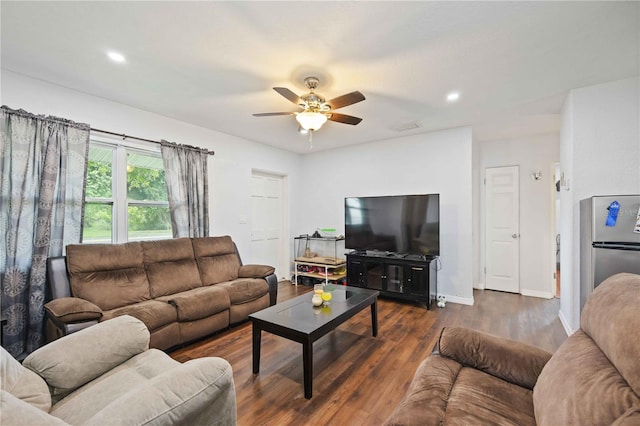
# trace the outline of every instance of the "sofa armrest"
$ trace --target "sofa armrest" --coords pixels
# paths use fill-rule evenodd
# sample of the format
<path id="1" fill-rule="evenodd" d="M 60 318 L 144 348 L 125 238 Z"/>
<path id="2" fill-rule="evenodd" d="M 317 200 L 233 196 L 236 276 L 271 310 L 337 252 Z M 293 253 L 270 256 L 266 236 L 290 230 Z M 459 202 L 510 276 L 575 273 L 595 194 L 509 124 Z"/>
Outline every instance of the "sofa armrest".
<path id="1" fill-rule="evenodd" d="M 275 273 L 275 268 L 267 265 L 261 265 L 252 264 L 248 265 L 240 265 L 238 273 L 239 278 L 264 278 L 267 282 L 269 288 L 270 302 L 270 306 L 276 305 L 277 300 L 278 282 Z"/>
<path id="2" fill-rule="evenodd" d="M 436 349 L 439 354 L 452 359 L 466 366 L 480 370 L 507 381 L 529 389 L 533 389 L 540 373 L 553 354 L 541 349 L 519 342 L 498 337 L 470 329 L 454 327 L 447 327 L 442 330 Z"/>
<path id="3" fill-rule="evenodd" d="M 275 268 L 267 265 L 240 265 L 238 272 L 238 278 L 264 278 L 270 275 L 274 274 Z"/>
<path id="4" fill-rule="evenodd" d="M 102 317 L 103 313 L 99 307 L 92 303 L 84 299 L 73 297 L 64 297 L 47 302 L 44 306 L 46 311 L 50 317 L 61 323 L 67 324 L 72 323 L 97 320 Z"/>
<path id="5" fill-rule="evenodd" d="M 44 379 L 50 387 L 54 399 L 58 399 L 126 361 L 135 355 L 148 349 L 150 336 L 148 329 L 141 321 L 128 315 L 123 315 L 63 337 L 40 348 L 25 358 L 23 365 L 36 373 Z"/>
<path id="6" fill-rule="evenodd" d="M 126 424 L 133 425 L 190 424 L 235 425 L 237 416 L 235 392 L 232 369 L 228 362 L 221 358 L 207 357 L 188 361 L 132 388 L 126 393 L 100 410 L 84 424 L 91 425 L 117 425 Z"/>
<path id="7" fill-rule="evenodd" d="M 277 300 L 278 286 L 278 282 L 277 277 L 274 272 L 274 274 L 268 275 L 265 279 L 267 282 L 269 288 L 270 300 L 270 306 L 272 306 L 276 304 Z"/>

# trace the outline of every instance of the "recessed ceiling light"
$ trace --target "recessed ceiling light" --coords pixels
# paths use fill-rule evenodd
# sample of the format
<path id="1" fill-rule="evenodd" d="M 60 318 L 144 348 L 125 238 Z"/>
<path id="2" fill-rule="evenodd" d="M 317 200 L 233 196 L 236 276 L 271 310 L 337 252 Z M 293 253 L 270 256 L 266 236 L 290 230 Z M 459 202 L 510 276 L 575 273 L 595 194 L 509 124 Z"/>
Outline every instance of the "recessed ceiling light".
<path id="1" fill-rule="evenodd" d="M 458 92 L 449 92 L 451 93 L 447 94 L 447 101 L 452 102 L 453 102 L 457 101 L 460 97 L 460 93 Z"/>
<path id="2" fill-rule="evenodd" d="M 124 63 L 126 60 L 126 58 L 121 54 L 117 52 L 113 51 L 109 51 L 108 53 L 107 51 L 107 56 L 113 61 L 119 63 Z"/>

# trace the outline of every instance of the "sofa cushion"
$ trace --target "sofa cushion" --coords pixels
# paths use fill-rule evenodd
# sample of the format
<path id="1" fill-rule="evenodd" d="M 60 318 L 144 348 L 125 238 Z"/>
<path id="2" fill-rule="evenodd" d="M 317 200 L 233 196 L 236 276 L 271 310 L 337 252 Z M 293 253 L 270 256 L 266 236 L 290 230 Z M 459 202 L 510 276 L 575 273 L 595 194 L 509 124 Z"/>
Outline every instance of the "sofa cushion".
<path id="1" fill-rule="evenodd" d="M 236 254 L 236 249 L 232 239 L 230 236 L 218 236 L 216 237 L 196 237 L 191 239 L 196 257 L 209 256 L 215 256 L 229 254 Z"/>
<path id="2" fill-rule="evenodd" d="M 108 310 L 150 299 L 149 286 L 143 260 L 143 253 L 139 241 L 123 244 L 79 244 L 66 246 L 67 266 L 73 296 L 88 300 L 104 310 Z"/>
<path id="3" fill-rule="evenodd" d="M 62 297 L 64 298 L 55 299 L 45 304 L 45 310 L 52 316 L 65 323 L 71 323 L 81 321 L 95 320 L 100 318 L 103 314 L 100 308 L 87 300 L 74 297 Z"/>
<path id="4" fill-rule="evenodd" d="M 269 288 L 264 279 L 256 278 L 251 279 L 237 279 L 233 281 L 217 284 L 222 287 L 228 292 L 231 305 L 241 304 L 249 302 L 259 298 L 268 293 Z"/>
<path id="5" fill-rule="evenodd" d="M 24 367 L 5 350 L 4 348 L 0 347 L 0 357 L 1 369 L 0 371 L 1 389 L 8 392 L 18 399 L 43 412 L 48 412 L 51 407 L 51 398 L 47 384 L 42 378 L 32 371 Z M 1 424 L 11 424 L 9 423 L 0 423 Z"/>
<path id="6" fill-rule="evenodd" d="M 193 247 L 190 238 L 181 238 L 165 240 L 141 242 L 144 255 L 144 261 L 147 271 L 150 288 L 150 293 L 152 298 L 168 295 L 202 286 L 198 268 L 194 256 Z"/>
<path id="7" fill-rule="evenodd" d="M 118 425 L 126 424 L 165 425 L 183 424 L 188 425 L 236 425 L 237 411 L 232 369 L 228 362 L 220 358 L 208 357 L 188 361 L 169 372 L 164 372 L 135 387 L 99 412 L 87 421 L 88 424 L 97 425 L 111 424 Z M 137 409 L 127 411 L 132 406 Z"/>
<path id="8" fill-rule="evenodd" d="M 230 324 L 234 324 L 243 321 L 247 320 L 249 315 L 253 313 L 269 307 L 270 298 L 269 294 L 266 294 L 261 297 L 244 303 L 238 304 L 232 304 L 229 311 L 229 320 Z"/>
<path id="9" fill-rule="evenodd" d="M 581 314 L 581 329 L 591 338 L 622 376 L 636 394 L 640 396 L 640 370 L 639 366 L 640 352 L 640 339 L 637 334 L 640 329 L 640 275 L 624 273 L 612 276 L 599 285 L 589 298 Z M 616 309 L 610 309 L 613 305 Z"/>
<path id="10" fill-rule="evenodd" d="M 38 349 L 25 358 L 23 365 L 36 373 L 46 381 L 54 398 L 54 403 L 62 397 L 79 387 L 119 365 L 139 353 L 148 349 L 149 341 L 149 331 L 142 322 L 130 316 L 121 316 L 113 319 L 79 331 L 52 342 Z"/>
<path id="11" fill-rule="evenodd" d="M 111 403 L 138 385 L 147 381 L 153 377 L 176 368 L 180 363 L 170 358 L 163 352 L 157 349 L 151 349 L 140 353 L 78 389 L 53 406 L 50 413 L 62 419 L 71 424 L 84 424 L 86 420 Z"/>
<path id="12" fill-rule="evenodd" d="M 150 300 L 104 312 L 102 319 L 104 321 L 124 315 L 129 315 L 142 321 L 148 329 L 152 331 L 177 320 L 177 314 L 174 307 L 165 302 L 156 300 Z"/>
<path id="13" fill-rule="evenodd" d="M 211 418 L 211 412 L 208 419 L 197 419 L 196 415 L 212 404 L 217 404 L 218 394 L 233 393 L 232 371 L 229 363 L 219 358 L 201 358 L 181 364 L 160 351 L 153 349 L 142 353 L 104 375 L 84 386 L 53 407 L 50 413 L 71 424 L 117 425 L 128 424 L 151 425 L 174 424 L 235 424 L 235 404 L 227 399 L 223 399 L 229 406 L 220 408 L 217 418 Z M 221 410 L 234 410 L 232 414 Z"/>
<path id="14" fill-rule="evenodd" d="M 386 421 L 384 425 L 420 425 L 443 424 L 460 425 L 483 424 L 504 424 L 535 425 L 531 390 L 512 384 L 478 370 L 466 367 L 454 360 L 438 355 L 432 355 L 423 361 L 417 370 L 405 397 Z"/>
<path id="15" fill-rule="evenodd" d="M 458 375 L 449 395 L 445 420 L 447 424 L 462 424 L 466 425 L 489 424 L 536 425 L 531 390 L 506 381 L 476 369 L 472 368 L 462 368 Z"/>
<path id="16" fill-rule="evenodd" d="M 195 289 L 162 298 L 176 308 L 178 321 L 192 321 L 207 317 L 229 309 L 230 305 L 229 295 L 225 289 L 220 286 L 216 285 L 214 286 L 208 286 Z"/>
<path id="17" fill-rule="evenodd" d="M 578 330 L 563 343 L 542 370 L 533 392 L 536 420 L 540 425 L 563 424 L 611 424 L 629 409 L 640 404 L 640 399 L 631 388 L 605 355 L 584 331 Z"/>
<path id="18" fill-rule="evenodd" d="M 203 285 L 209 285 L 237 279 L 240 266 L 240 260 L 238 256 L 232 240 L 228 235 L 221 237 L 213 237 L 193 238 L 192 241 L 194 251 Z"/>

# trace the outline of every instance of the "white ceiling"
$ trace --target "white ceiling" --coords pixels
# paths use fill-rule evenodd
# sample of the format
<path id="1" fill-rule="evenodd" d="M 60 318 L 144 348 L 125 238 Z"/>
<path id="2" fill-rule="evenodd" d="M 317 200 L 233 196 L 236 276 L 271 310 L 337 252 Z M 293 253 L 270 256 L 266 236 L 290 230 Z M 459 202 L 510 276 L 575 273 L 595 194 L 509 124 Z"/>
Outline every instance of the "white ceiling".
<path id="1" fill-rule="evenodd" d="M 287 87 L 300 95 L 306 92 L 302 80 L 311 74 L 321 79 L 317 92 L 329 99 L 358 89 L 368 99 L 337 111 L 364 118 L 358 126 L 330 122 L 314 135 L 314 151 L 472 124 L 476 140 L 515 137 L 558 130 L 561 104 L 570 89 L 639 75 L 640 11 L 638 2 L 160 2 L 1 2 L 1 64 L 5 69 L 214 130 L 301 153 L 310 152 L 306 137 L 296 132 L 297 124 L 292 116 L 255 118 L 251 113 L 296 110 L 292 104 L 271 89 L 274 85 Z M 119 65 L 109 61 L 104 53 L 111 49 L 125 54 L 128 63 Z M 461 99 L 455 104 L 446 103 L 445 96 L 452 89 L 461 92 Z M 402 132 L 393 129 L 415 121 L 422 127 Z"/>

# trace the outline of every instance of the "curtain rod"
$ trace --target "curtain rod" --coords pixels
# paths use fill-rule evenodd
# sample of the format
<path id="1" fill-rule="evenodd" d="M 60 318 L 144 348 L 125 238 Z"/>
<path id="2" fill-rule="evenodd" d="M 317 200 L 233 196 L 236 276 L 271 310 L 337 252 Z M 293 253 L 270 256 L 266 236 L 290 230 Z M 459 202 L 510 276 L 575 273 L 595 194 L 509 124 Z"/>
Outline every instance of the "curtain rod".
<path id="1" fill-rule="evenodd" d="M 154 140 L 127 135 L 123 133 L 119 133 L 98 129 L 91 127 L 90 131 L 106 134 L 122 137 L 124 141 L 124 139 L 132 139 L 147 142 L 163 145 L 163 142 Z M 186 147 L 192 149 L 201 151 L 205 151 L 204 149 L 188 145 L 182 145 L 174 144 L 172 145 L 176 145 Z M 214 151 L 207 150 L 209 155 L 214 155 Z M 169 143 L 168 144 L 173 144 Z"/>

